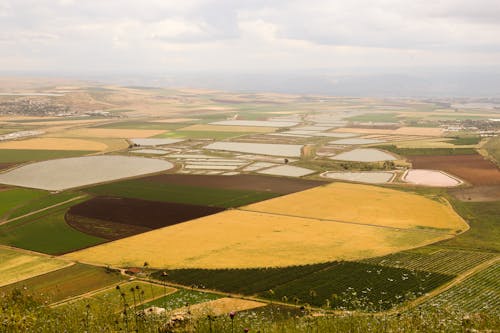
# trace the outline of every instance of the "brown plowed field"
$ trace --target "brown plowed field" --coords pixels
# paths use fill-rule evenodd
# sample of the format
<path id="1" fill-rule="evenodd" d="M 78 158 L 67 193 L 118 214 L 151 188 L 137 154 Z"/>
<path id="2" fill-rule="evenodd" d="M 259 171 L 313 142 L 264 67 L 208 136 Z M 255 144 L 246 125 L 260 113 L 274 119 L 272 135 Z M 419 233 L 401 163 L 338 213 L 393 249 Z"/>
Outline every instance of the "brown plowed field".
<path id="1" fill-rule="evenodd" d="M 89 234 L 107 239 L 117 239 L 159 228 L 172 225 L 223 211 L 223 208 L 174 203 L 151 201 L 127 198 L 107 197 L 97 197 L 71 207 L 68 211 L 66 215 L 67 222 L 76 229 Z"/>
<path id="2" fill-rule="evenodd" d="M 265 191 L 281 194 L 287 194 L 305 190 L 311 188 L 326 184 L 327 182 L 318 181 L 275 177 L 254 175 L 217 176 L 213 175 L 208 176 L 204 175 L 163 174 L 140 179 L 146 181 L 151 181 L 159 183 L 192 186 L 208 187 L 232 190 Z"/>
<path id="3" fill-rule="evenodd" d="M 450 156 L 411 156 L 409 159 L 415 169 L 427 169 L 442 170 L 459 177 L 474 185 L 500 185 L 500 171 L 492 162 L 485 159 L 480 155 L 452 155 Z"/>

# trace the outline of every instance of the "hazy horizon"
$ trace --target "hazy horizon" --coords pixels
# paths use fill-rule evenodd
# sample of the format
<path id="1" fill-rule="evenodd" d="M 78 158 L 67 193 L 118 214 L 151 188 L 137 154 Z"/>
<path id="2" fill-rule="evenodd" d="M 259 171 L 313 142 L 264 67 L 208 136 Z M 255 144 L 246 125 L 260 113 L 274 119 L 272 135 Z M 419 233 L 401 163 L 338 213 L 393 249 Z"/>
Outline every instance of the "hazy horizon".
<path id="1" fill-rule="evenodd" d="M 236 1 L 218 0 L 160 1 L 156 0 L 134 1 L 0 0 L 0 75 L 41 76 L 45 75 L 123 83 L 132 82 L 147 85 L 187 86 L 241 91 L 267 91 L 340 95 L 403 96 L 500 96 L 500 2 L 492 0 L 473 2 L 459 0 L 433 1 L 302 1 Z"/>

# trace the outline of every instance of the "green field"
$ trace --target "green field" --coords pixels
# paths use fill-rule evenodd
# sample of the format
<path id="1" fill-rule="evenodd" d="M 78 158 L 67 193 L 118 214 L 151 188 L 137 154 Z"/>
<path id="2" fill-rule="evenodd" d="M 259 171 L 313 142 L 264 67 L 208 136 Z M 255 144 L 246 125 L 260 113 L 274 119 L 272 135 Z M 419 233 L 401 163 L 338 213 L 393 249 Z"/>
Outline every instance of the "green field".
<path id="1" fill-rule="evenodd" d="M 500 136 L 496 136 L 488 140 L 488 141 L 484 146 L 490 156 L 494 158 L 497 163 L 497 165 L 500 165 Z"/>
<path id="2" fill-rule="evenodd" d="M 168 287 L 166 289 L 160 285 L 148 283 L 140 281 L 130 282 L 117 285 L 107 289 L 82 297 L 70 302 L 61 304 L 59 308 L 70 307 L 77 308 L 84 308 L 88 305 L 92 308 L 105 308 L 114 311 L 119 311 L 125 308 L 134 308 L 147 301 L 155 298 L 160 297 L 166 293 L 172 293 L 175 289 Z"/>
<path id="3" fill-rule="evenodd" d="M 278 196 L 276 193 L 249 191 L 231 190 L 188 186 L 169 184 L 160 184 L 150 181 L 131 180 L 101 185 L 89 188 L 84 190 L 95 195 L 103 195 L 134 198 L 140 199 L 202 205 L 221 207 L 227 208 L 240 206 L 272 198 Z"/>
<path id="4" fill-rule="evenodd" d="M 168 279 L 177 283 L 248 295 L 257 295 L 265 298 L 297 304 L 308 304 L 319 307 L 328 306 L 338 309 L 360 309 L 373 311 L 390 308 L 394 305 L 421 295 L 452 279 L 453 275 L 417 271 L 399 268 L 387 267 L 355 262 L 334 262 L 322 264 L 281 268 L 254 269 L 214 270 L 192 269 L 170 270 Z"/>
<path id="5" fill-rule="evenodd" d="M 32 161 L 37 161 L 53 159 L 62 158 L 74 157 L 86 155 L 93 153 L 93 151 L 82 151 L 74 150 L 70 151 L 56 150 L 26 150 L 4 149 L 0 149 L 0 163 L 12 163 Z"/>
<path id="6" fill-rule="evenodd" d="M 4 225 L 0 226 L 0 244 L 3 244 L 48 254 L 60 254 L 102 243 L 106 240 L 84 234 L 69 226 L 65 221 L 64 216 L 66 211 L 70 206 L 84 200 L 77 200 L 77 201 L 56 207 L 47 211 L 34 214 L 24 218 L 19 219 Z"/>
<path id="7" fill-rule="evenodd" d="M 447 155 L 472 155 L 477 154 L 474 148 L 399 148 L 394 145 L 379 145 L 374 147 L 386 150 L 401 156 L 406 156 L 427 155 L 425 156 L 433 155 L 440 156 Z"/>
<path id="8" fill-rule="evenodd" d="M 500 202 L 464 202 L 450 198 L 450 201 L 457 212 L 470 224 L 471 228 L 467 232 L 449 240 L 444 241 L 438 244 L 443 247 L 490 252 L 500 252 L 500 230 L 499 226 L 500 218 Z"/>
<path id="9" fill-rule="evenodd" d="M 10 212 L 8 218 L 10 219 L 25 215 L 34 212 L 38 210 L 44 209 L 50 206 L 58 204 L 63 202 L 77 197 L 84 194 L 77 192 L 60 192 L 62 193 L 51 194 L 33 199 L 15 209 Z"/>
<path id="10" fill-rule="evenodd" d="M 44 191 L 38 190 L 24 189 L 18 188 L 14 188 L 4 191 L 0 191 L 0 219 L 5 218 L 10 215 L 12 211 L 26 204 L 31 201 L 41 197 L 45 196 L 49 193 Z"/>
<path id="11" fill-rule="evenodd" d="M 367 259 L 362 262 L 384 266 L 404 268 L 406 269 L 433 272 L 445 274 L 456 275 L 467 271 L 480 264 L 497 256 L 496 254 L 492 253 L 466 251 L 442 249 L 432 246 L 428 246 L 423 248 L 396 253 L 381 257 Z"/>
<path id="12" fill-rule="evenodd" d="M 449 143 L 451 143 L 455 145 L 474 145 L 478 144 L 481 140 L 481 137 L 477 136 L 466 136 L 462 137 L 453 137 L 452 140 L 446 141 Z"/>
<path id="13" fill-rule="evenodd" d="M 50 257 L 9 248 L 0 247 L 0 286 L 6 285 L 61 268 L 69 264 L 69 262 L 62 260 Z"/>
<path id="14" fill-rule="evenodd" d="M 211 293 L 185 289 L 180 289 L 175 292 L 168 295 L 146 303 L 141 307 L 145 308 L 155 306 L 164 308 L 168 311 L 177 309 L 183 307 L 187 305 L 192 305 L 213 300 L 223 297 L 219 295 Z"/>
<path id="15" fill-rule="evenodd" d="M 497 263 L 475 274 L 441 294 L 432 298 L 424 304 L 424 308 L 434 307 L 443 308 L 452 308 L 474 313 L 483 311 L 494 312 L 500 319 L 500 262 Z"/>
<path id="16" fill-rule="evenodd" d="M 71 266 L 47 273 L 0 288 L 0 293 L 7 293 L 15 289 L 24 289 L 36 299 L 45 302 L 52 303 L 76 296 L 120 282 L 123 278 L 117 271 L 110 271 L 100 267 L 91 266 L 77 263 Z"/>

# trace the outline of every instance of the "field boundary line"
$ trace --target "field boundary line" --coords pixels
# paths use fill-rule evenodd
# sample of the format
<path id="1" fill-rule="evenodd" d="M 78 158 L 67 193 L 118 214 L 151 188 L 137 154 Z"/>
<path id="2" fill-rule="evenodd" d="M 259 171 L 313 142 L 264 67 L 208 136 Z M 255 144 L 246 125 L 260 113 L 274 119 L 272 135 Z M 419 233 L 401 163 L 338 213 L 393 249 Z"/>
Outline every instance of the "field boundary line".
<path id="1" fill-rule="evenodd" d="M 81 195 L 59 203 L 40 209 L 11 219 L 4 221 L 0 222 L 0 226 L 3 225 L 7 224 L 14 221 L 40 213 L 50 209 L 55 208 L 62 205 L 87 197 L 87 195 Z"/>
<path id="2" fill-rule="evenodd" d="M 411 302 L 400 307 L 394 307 L 394 308 L 384 312 L 381 312 L 381 314 L 394 314 L 400 312 L 404 312 L 409 310 L 447 291 L 453 287 L 461 283 L 465 280 L 478 273 L 490 267 L 500 261 L 500 256 L 496 256 L 498 257 L 493 258 L 478 265 L 463 273 L 458 275 L 453 279 L 447 283 L 433 290 L 421 297 Z"/>
<path id="3" fill-rule="evenodd" d="M 453 233 L 436 231 L 425 229 L 415 229 L 399 227 L 394 227 L 374 224 L 351 221 L 338 220 L 321 218 L 310 217 L 281 213 L 268 212 L 249 209 L 243 208 L 236 208 L 236 210 L 251 212 L 264 214 L 269 215 L 290 217 L 306 219 L 311 220 L 332 222 L 337 223 L 357 225 L 375 227 L 388 229 L 400 231 L 415 231 L 443 235 L 457 236 L 458 234 Z"/>

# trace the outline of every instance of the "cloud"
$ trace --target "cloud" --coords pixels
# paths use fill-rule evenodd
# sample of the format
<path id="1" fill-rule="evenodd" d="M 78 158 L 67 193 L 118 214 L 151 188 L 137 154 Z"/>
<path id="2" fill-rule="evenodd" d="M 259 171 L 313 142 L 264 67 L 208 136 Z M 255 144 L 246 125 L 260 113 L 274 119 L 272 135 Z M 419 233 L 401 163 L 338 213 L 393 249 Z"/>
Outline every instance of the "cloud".
<path id="1" fill-rule="evenodd" d="M 5 68 L 17 68 L 16 57 L 24 59 L 22 64 L 43 64 L 46 68 L 58 70 L 95 68 L 126 71 L 132 68 L 137 71 L 157 70 L 256 71 L 328 69 L 336 70 L 352 67 L 390 68 L 428 66 L 500 66 L 500 2 L 496 0 L 478 0 L 474 2 L 462 0 L 421 1 L 405 0 L 352 0 L 348 1 L 320 0 L 256 0 L 252 1 L 234 0 L 144 0 L 140 1 L 124 0 L 105 1 L 99 0 L 0 0 L 0 67 Z"/>

